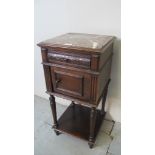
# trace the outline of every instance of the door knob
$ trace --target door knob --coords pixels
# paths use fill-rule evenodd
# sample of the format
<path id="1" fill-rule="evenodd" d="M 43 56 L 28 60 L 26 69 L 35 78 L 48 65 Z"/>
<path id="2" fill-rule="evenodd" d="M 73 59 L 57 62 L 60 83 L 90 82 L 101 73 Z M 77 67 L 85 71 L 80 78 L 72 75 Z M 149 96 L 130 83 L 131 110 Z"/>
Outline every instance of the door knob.
<path id="1" fill-rule="evenodd" d="M 56 82 L 56 86 L 60 81 L 61 83 L 61 79 L 57 79 Z"/>

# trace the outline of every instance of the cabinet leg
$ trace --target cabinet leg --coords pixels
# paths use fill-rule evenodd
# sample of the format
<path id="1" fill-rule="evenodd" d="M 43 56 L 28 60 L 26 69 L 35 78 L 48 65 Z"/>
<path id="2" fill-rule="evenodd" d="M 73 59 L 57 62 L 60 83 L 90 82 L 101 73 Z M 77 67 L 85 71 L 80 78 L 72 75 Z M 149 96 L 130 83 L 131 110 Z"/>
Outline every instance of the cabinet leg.
<path id="1" fill-rule="evenodd" d="M 88 144 L 90 148 L 93 148 L 94 144 L 94 132 L 95 128 L 96 116 L 96 108 L 92 107 L 91 109 L 90 118 L 90 131 L 89 140 Z"/>
<path id="2" fill-rule="evenodd" d="M 105 90 L 103 94 L 102 103 L 101 114 L 104 115 L 105 111 L 105 104 L 108 90 L 108 85 L 105 89 Z"/>
<path id="3" fill-rule="evenodd" d="M 57 117 L 56 108 L 55 97 L 52 95 L 51 94 L 49 99 L 50 101 L 50 106 L 52 111 L 53 119 L 53 128 L 56 129 L 58 125 L 57 122 Z"/>

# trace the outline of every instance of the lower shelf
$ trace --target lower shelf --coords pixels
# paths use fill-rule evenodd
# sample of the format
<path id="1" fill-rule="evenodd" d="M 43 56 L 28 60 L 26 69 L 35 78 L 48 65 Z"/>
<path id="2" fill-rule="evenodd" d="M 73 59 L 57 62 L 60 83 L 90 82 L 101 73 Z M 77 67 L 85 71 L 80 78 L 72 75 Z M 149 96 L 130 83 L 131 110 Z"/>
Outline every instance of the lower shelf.
<path id="1" fill-rule="evenodd" d="M 87 140 L 89 140 L 90 122 L 90 108 L 86 107 L 76 104 L 71 104 L 61 116 L 58 121 L 58 126 L 55 130 L 59 131 L 63 133 L 65 133 L 76 136 L 77 137 Z M 102 123 L 102 121 L 105 115 L 106 114 L 102 115 L 101 114 L 100 110 L 97 110 L 96 120 L 96 124 L 94 133 L 95 139 L 96 137 Z"/>

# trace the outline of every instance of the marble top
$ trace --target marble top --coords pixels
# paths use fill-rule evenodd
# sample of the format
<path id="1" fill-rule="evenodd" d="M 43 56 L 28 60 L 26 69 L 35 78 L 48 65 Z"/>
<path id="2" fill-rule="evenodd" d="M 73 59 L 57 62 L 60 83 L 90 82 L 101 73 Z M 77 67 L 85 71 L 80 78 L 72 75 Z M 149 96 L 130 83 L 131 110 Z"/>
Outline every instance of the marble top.
<path id="1" fill-rule="evenodd" d="M 37 45 L 43 47 L 47 46 L 50 47 L 54 47 L 71 48 L 76 48 L 91 49 L 98 50 L 102 48 L 109 42 L 115 38 L 112 36 L 100 35 L 90 34 L 74 33 L 68 33 L 63 35 L 47 40 L 42 42 Z"/>

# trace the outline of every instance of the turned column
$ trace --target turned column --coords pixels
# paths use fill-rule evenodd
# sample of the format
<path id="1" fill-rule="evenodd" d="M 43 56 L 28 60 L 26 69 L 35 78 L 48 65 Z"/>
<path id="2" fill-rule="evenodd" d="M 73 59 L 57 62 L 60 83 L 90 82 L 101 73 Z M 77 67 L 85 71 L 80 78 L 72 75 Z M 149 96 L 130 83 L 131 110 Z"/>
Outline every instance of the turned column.
<path id="1" fill-rule="evenodd" d="M 56 128 L 57 126 L 57 119 L 56 108 L 55 97 L 52 95 L 50 95 L 49 101 L 50 99 L 50 104 L 52 112 L 53 118 L 53 128 Z"/>
<path id="2" fill-rule="evenodd" d="M 52 95 L 51 94 L 49 98 L 50 102 L 50 106 L 52 111 L 53 119 L 53 126 L 51 126 L 55 129 L 54 132 L 55 130 L 56 135 L 59 135 L 59 131 L 56 130 L 57 128 L 58 126 L 57 119 L 56 106 L 55 97 Z"/>
<path id="3" fill-rule="evenodd" d="M 96 119 L 96 108 L 94 107 L 91 108 L 90 117 L 90 131 L 89 140 L 88 144 L 91 149 L 94 145 L 94 139 L 95 141 L 94 136 L 95 125 Z"/>

